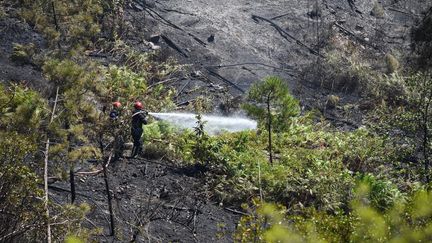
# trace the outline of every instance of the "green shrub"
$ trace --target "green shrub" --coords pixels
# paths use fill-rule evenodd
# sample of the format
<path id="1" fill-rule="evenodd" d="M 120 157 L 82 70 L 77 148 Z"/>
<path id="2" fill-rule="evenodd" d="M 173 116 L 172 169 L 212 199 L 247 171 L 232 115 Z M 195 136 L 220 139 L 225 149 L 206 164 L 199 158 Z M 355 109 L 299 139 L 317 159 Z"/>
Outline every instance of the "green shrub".
<path id="1" fill-rule="evenodd" d="M 403 193 L 402 194 L 395 184 L 387 180 L 381 180 L 370 174 L 360 175 L 360 184 L 368 186 L 369 190 L 368 197 L 369 201 L 369 205 L 377 210 L 384 211 L 394 206 L 395 203 L 400 203 L 405 201 L 405 197 Z"/>
<path id="2" fill-rule="evenodd" d="M 325 59 L 318 65 L 314 65 L 311 69 L 306 71 L 304 79 L 313 79 L 317 85 L 318 84 L 333 91 L 339 91 L 352 92 L 356 90 L 360 90 L 365 93 L 367 93 L 370 85 L 374 83 L 378 74 L 371 68 L 371 64 L 367 60 L 363 58 L 360 52 L 360 48 L 353 43 L 349 42 L 348 43 L 342 42 L 342 44 L 334 44 L 337 45 L 334 49 L 330 49 L 325 52 Z M 312 78 L 311 75 L 320 75 Z M 339 43 L 339 38 L 335 38 Z"/>
<path id="3" fill-rule="evenodd" d="M 339 104 L 340 98 L 341 97 L 334 95 L 329 95 L 327 98 L 326 104 L 326 108 L 328 109 L 332 109 L 337 108 L 335 107 Z"/>
<path id="4" fill-rule="evenodd" d="M 388 53 L 389 54 L 386 54 L 385 58 L 387 66 L 387 72 L 390 73 L 394 73 L 398 71 L 400 67 L 400 64 L 398 60 L 392 54 Z"/>
<path id="5" fill-rule="evenodd" d="M 79 49 L 83 46 L 84 48 L 90 47 L 100 30 L 98 22 L 98 17 L 102 12 L 101 2 L 88 0 L 68 1 L 54 1 L 54 2 L 39 0 L 22 0 L 15 6 L 19 8 L 21 17 L 28 22 L 34 25 L 36 29 L 44 35 L 52 47 L 61 47 L 68 50 Z M 55 17 L 53 14 L 53 8 L 55 11 Z"/>
<path id="6" fill-rule="evenodd" d="M 15 43 L 13 45 L 13 51 L 10 57 L 12 61 L 22 65 L 24 64 L 28 64 L 32 63 L 32 59 L 35 53 L 35 45 L 32 43 L 31 43 L 27 45 L 23 45 Z"/>
<path id="7" fill-rule="evenodd" d="M 36 139 L 40 135 L 39 132 L 47 116 L 46 107 L 46 103 L 38 93 L 25 87 L 17 85 L 13 85 L 7 88 L 0 84 L 0 100 L 4 105 L 0 107 L 0 129 L 7 131 L 16 131 L 20 133 L 32 136 Z"/>
<path id="8" fill-rule="evenodd" d="M 47 240 L 45 235 L 46 229 L 45 222 L 46 222 L 44 202 L 42 198 L 44 194 L 40 186 L 42 178 L 34 172 L 40 169 L 40 164 L 38 163 L 39 144 L 40 140 L 35 140 L 30 136 L 14 132 L 7 132 L 0 130 L 0 175 L 0 206 L 2 210 L 0 217 L 0 242 L 9 242 L 14 241 L 18 242 L 41 241 Z M 55 208 L 52 212 L 56 212 L 51 223 L 53 223 L 52 231 L 54 241 L 62 241 L 67 233 L 80 235 L 83 239 L 88 237 L 91 232 L 82 228 L 82 223 L 86 214 L 89 210 L 89 207 L 85 205 L 76 206 L 68 205 L 58 205 L 54 203 L 50 203 L 50 207 Z"/>
<path id="9" fill-rule="evenodd" d="M 201 138 L 192 133 L 187 133 L 177 140 L 175 150 L 184 160 L 202 163 L 212 172 L 217 175 L 209 181 L 213 188 L 217 197 L 224 202 L 240 202 L 252 197 L 261 196 L 267 200 L 277 202 L 282 204 L 291 210 L 300 210 L 304 207 L 310 207 L 330 211 L 336 211 L 346 208 L 352 196 L 352 189 L 356 180 L 356 174 L 371 173 L 380 175 L 391 169 L 391 165 L 395 158 L 396 151 L 383 139 L 363 129 L 352 132 L 339 132 L 313 124 L 303 117 L 293 118 L 289 129 L 285 132 L 275 134 L 274 149 L 276 159 L 273 166 L 266 162 L 267 158 L 266 146 L 267 134 L 251 131 L 235 133 L 227 133 L 214 136 L 201 135 Z"/>
<path id="10" fill-rule="evenodd" d="M 302 214 L 294 215 L 287 215 L 287 209 L 279 205 L 269 204 L 254 200 L 252 205 L 245 205 L 248 215 L 242 217 L 236 230 L 235 237 L 235 242 L 367 242 L 418 242 L 429 241 L 432 236 L 431 226 L 432 211 L 427 202 L 432 199 L 432 193 L 422 190 L 415 193 L 406 201 L 398 201 L 384 212 L 378 211 L 368 203 L 369 186 L 365 185 L 358 185 L 355 196 L 348 212 L 327 213 L 323 211 L 317 211 L 309 209 L 305 209 Z"/>
<path id="11" fill-rule="evenodd" d="M 145 105 L 145 109 L 149 111 L 158 111 L 164 109 L 168 110 L 176 107 L 172 100 L 172 99 L 175 94 L 174 90 L 165 88 L 162 84 L 160 85 L 149 87 L 146 78 L 126 67 L 118 67 L 113 65 L 106 69 L 102 69 L 105 79 L 103 82 L 104 91 L 102 96 L 121 101 L 125 107 L 132 107 L 133 102 L 139 100 Z"/>
<path id="12" fill-rule="evenodd" d="M 163 121 L 157 121 L 144 126 L 143 138 L 144 144 L 144 155 L 146 158 L 157 159 L 166 158 L 171 159 L 175 159 L 174 145 L 173 143 L 177 134 L 174 127 L 167 123 Z"/>

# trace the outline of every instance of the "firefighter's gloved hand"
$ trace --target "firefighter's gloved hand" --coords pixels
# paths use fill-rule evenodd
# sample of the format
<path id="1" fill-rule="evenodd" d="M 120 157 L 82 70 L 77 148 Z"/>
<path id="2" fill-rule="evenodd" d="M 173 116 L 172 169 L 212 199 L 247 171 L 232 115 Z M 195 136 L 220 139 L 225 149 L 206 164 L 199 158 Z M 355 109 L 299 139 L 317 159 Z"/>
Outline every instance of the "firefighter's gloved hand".
<path id="1" fill-rule="evenodd" d="M 118 113 L 116 111 L 112 111 L 112 113 L 111 111 L 109 115 L 111 119 L 115 119 L 118 118 Z"/>

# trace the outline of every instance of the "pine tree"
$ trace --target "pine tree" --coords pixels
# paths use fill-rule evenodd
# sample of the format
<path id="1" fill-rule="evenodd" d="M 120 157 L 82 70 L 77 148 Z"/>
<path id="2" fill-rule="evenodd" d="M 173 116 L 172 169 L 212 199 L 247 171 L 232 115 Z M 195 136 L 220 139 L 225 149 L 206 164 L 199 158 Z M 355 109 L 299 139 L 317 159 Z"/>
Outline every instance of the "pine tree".
<path id="1" fill-rule="evenodd" d="M 248 103 L 244 104 L 243 107 L 249 115 L 259 120 L 260 127 L 266 127 L 268 134 L 268 141 L 269 159 L 270 163 L 273 163 L 272 147 L 272 132 L 280 132 L 288 129 L 290 122 L 290 118 L 299 114 L 299 108 L 298 101 L 289 94 L 289 89 L 279 77 L 268 77 L 262 82 L 255 83 L 250 89 L 247 95 L 247 99 Z"/>
<path id="2" fill-rule="evenodd" d="M 45 108 L 45 103 L 41 97 L 35 92 L 22 87 L 15 85 L 7 87 L 0 85 L 0 134 L 0 206 L 1 210 L 0 217 L 0 242 L 17 242 L 30 240 L 29 236 L 31 232 L 45 232 L 44 222 L 46 222 L 44 215 L 44 206 L 43 201 L 38 199 L 43 196 L 43 192 L 38 185 L 41 181 L 39 176 L 35 173 L 33 166 L 36 168 L 37 164 L 33 162 L 38 159 L 38 153 L 40 145 L 38 143 L 42 138 L 39 132 L 43 127 L 46 115 Z M 31 240 L 41 240 L 40 238 Z M 33 161 L 30 163 L 26 161 Z"/>
<path id="3" fill-rule="evenodd" d="M 59 165 L 66 157 L 69 169 L 69 177 L 71 189 L 71 200 L 73 204 L 76 197 L 75 188 L 75 167 L 78 162 L 83 161 L 89 158 L 100 158 L 100 153 L 97 147 L 92 144 L 88 136 L 88 130 L 92 130 L 97 120 L 98 115 L 94 106 L 91 102 L 91 91 L 96 79 L 94 72 L 86 70 L 79 65 L 71 61 L 48 60 L 43 67 L 45 73 L 53 85 L 59 89 L 59 96 L 61 101 L 57 104 L 58 108 L 61 112 L 56 117 L 51 126 L 53 129 L 52 138 L 57 144 L 51 148 L 52 158 L 58 161 Z"/>

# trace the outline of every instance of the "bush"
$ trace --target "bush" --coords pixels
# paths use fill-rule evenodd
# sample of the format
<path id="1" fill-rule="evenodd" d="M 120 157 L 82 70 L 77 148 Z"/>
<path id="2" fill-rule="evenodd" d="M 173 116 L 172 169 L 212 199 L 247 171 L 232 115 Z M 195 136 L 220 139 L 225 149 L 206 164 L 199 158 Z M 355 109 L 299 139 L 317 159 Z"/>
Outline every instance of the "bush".
<path id="1" fill-rule="evenodd" d="M 329 95 L 327 98 L 326 104 L 326 108 L 328 109 L 332 109 L 336 108 L 336 107 L 338 104 L 340 100 L 340 97 L 335 95 Z"/>
<path id="2" fill-rule="evenodd" d="M 10 57 L 12 61 L 22 65 L 26 64 L 30 64 L 32 63 L 32 59 L 35 53 L 35 45 L 32 43 L 25 45 L 14 43 L 13 46 L 13 51 Z"/>
<path id="3" fill-rule="evenodd" d="M 149 88 L 146 78 L 126 67 L 118 67 L 113 65 L 106 69 L 102 69 L 105 79 L 103 82 L 104 92 L 103 96 L 112 99 L 121 101 L 125 107 L 132 107 L 132 103 L 139 99 L 145 105 L 145 109 L 149 111 L 158 111 L 162 109 L 171 109 L 175 107 L 172 99 L 175 94 L 174 90 L 171 89 L 167 89 L 162 85 L 153 86 Z"/>
<path id="4" fill-rule="evenodd" d="M 209 182 L 215 190 L 215 194 L 221 201 L 240 202 L 252 197 L 261 196 L 266 200 L 280 203 L 291 210 L 300 210 L 304 207 L 310 207 L 330 211 L 337 211 L 347 207 L 352 194 L 352 189 L 356 180 L 356 175 L 369 172 L 376 174 L 390 170 L 387 166 L 391 166 L 396 152 L 385 140 L 370 133 L 364 129 L 353 132 L 337 132 L 333 130 L 327 130 L 318 125 L 314 125 L 304 118 L 300 117 L 293 119 L 288 131 L 275 134 L 274 144 L 275 160 L 273 166 L 266 162 L 267 158 L 266 146 L 267 134 L 251 131 L 235 133 L 227 133 L 212 137 L 206 136 L 200 138 L 195 134 L 189 133 L 178 140 L 176 152 L 182 154 L 185 160 L 203 163 L 210 171 L 209 175 L 216 175 Z"/>
<path id="5" fill-rule="evenodd" d="M 314 65 L 307 70 L 305 70 L 303 79 L 314 82 L 316 84 L 333 91 L 353 92 L 360 89 L 363 92 L 367 92 L 368 87 L 376 78 L 376 73 L 371 68 L 371 64 L 362 58 L 358 47 L 355 47 L 354 43 L 347 41 L 347 43 L 340 41 L 338 36 L 336 36 L 334 41 L 337 48 L 326 51 L 325 56 L 327 57 L 318 65 Z"/>
<path id="6" fill-rule="evenodd" d="M 369 189 L 368 198 L 369 205 L 375 209 L 384 212 L 388 209 L 392 207 L 397 203 L 405 202 L 405 195 L 391 182 L 387 180 L 378 179 L 374 176 L 370 174 L 366 174 L 360 176 L 358 184 L 366 185 Z"/>
<path id="7" fill-rule="evenodd" d="M 432 211 L 427 202 L 432 199 L 432 193 L 421 190 L 415 193 L 406 201 L 398 201 L 385 212 L 379 212 L 367 203 L 369 189 L 367 185 L 358 185 L 356 196 L 352 201 L 349 213 L 340 212 L 336 214 L 328 213 L 307 209 L 301 214 L 293 216 L 287 216 L 285 208 L 279 205 L 264 203 L 257 200 L 253 201 L 252 205 L 245 205 L 248 215 L 242 217 L 236 230 L 235 239 L 238 242 L 353 242 L 418 242 L 429 241 L 432 235 L 430 219 L 432 215 Z"/>
<path id="8" fill-rule="evenodd" d="M 36 29 L 44 35 L 52 47 L 56 47 L 60 46 L 67 50 L 78 50 L 82 46 L 86 48 L 92 44 L 100 30 L 98 22 L 98 15 L 102 13 L 102 7 L 99 1 L 84 0 L 72 1 L 62 1 L 48 2 L 41 0 L 21 0 L 16 6 L 19 8 L 21 17 L 30 23 L 34 25 Z M 55 11 L 55 17 L 53 14 L 53 8 Z"/>
<path id="9" fill-rule="evenodd" d="M 0 129 L 4 131 L 14 131 L 31 136 L 36 140 L 40 135 L 39 131 L 42 127 L 47 116 L 46 107 L 46 103 L 38 93 L 25 87 L 17 85 L 13 85 L 7 88 L 0 84 L 0 102 L 5 105 L 0 107 Z"/>
<path id="10" fill-rule="evenodd" d="M 399 62 L 392 54 L 388 53 L 389 54 L 386 54 L 385 58 L 387 66 L 387 72 L 391 74 L 392 73 L 394 73 L 398 71 L 400 67 L 400 63 Z"/>
<path id="11" fill-rule="evenodd" d="M 158 121 L 144 126 L 143 138 L 144 144 L 144 155 L 146 158 L 157 159 L 166 158 L 175 159 L 174 152 L 174 147 L 173 142 L 177 134 L 174 129 L 171 125 L 167 123 L 162 121 Z"/>

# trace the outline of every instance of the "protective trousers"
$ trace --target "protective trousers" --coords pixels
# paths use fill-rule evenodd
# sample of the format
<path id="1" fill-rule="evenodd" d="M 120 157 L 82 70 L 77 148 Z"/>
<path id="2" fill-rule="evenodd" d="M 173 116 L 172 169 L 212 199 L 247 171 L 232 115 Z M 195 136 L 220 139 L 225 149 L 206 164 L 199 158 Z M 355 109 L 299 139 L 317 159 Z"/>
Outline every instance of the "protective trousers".
<path id="1" fill-rule="evenodd" d="M 132 133 L 133 142 L 133 146 L 132 153 L 131 157 L 135 157 L 136 155 L 141 153 L 143 148 L 142 149 L 143 145 L 141 137 L 143 132 L 143 129 L 141 128 L 132 128 L 131 135 Z"/>

